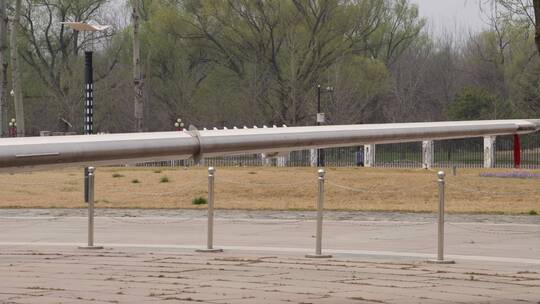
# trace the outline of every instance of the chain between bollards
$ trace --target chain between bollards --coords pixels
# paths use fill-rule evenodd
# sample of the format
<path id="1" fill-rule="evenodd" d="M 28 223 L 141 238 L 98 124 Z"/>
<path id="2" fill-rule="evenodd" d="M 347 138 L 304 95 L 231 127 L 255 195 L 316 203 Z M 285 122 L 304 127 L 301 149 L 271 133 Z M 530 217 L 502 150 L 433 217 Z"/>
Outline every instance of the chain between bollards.
<path id="1" fill-rule="evenodd" d="M 94 246 L 94 196 L 95 174 L 95 167 L 88 167 L 88 197 L 88 239 L 87 246 L 82 246 L 78 248 L 83 249 L 103 249 L 103 246 Z"/>
<path id="2" fill-rule="evenodd" d="M 444 260 L 444 229 L 445 221 L 444 217 L 445 203 L 445 172 L 439 170 L 438 175 L 438 187 L 439 197 L 438 220 L 438 229 L 437 256 L 437 260 L 429 261 L 433 263 L 444 264 L 452 264 L 455 262 L 451 260 Z"/>
<path id="3" fill-rule="evenodd" d="M 306 255 L 306 257 L 311 258 L 331 258 L 331 255 L 322 255 L 322 244 L 323 222 L 324 198 L 324 194 L 325 190 L 324 188 L 325 176 L 325 169 L 318 169 L 318 189 L 317 212 L 316 237 L 316 247 L 314 255 Z"/>
<path id="4" fill-rule="evenodd" d="M 207 245 L 206 249 L 199 249 L 195 251 L 200 252 L 222 252 L 222 249 L 217 249 L 213 248 L 213 243 L 214 209 L 214 191 L 215 171 L 216 171 L 214 167 L 209 167 L 208 170 L 208 208 L 207 231 Z"/>

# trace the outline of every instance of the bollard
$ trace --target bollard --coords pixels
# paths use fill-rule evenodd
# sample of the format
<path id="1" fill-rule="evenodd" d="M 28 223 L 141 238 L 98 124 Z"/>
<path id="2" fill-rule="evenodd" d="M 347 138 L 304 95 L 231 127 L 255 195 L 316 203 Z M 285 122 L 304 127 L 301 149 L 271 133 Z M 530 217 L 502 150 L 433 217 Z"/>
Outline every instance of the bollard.
<path id="1" fill-rule="evenodd" d="M 94 246 L 94 196 L 95 174 L 95 167 L 88 167 L 88 183 L 87 181 L 88 189 L 88 197 L 87 195 L 88 201 L 88 241 L 87 246 L 80 246 L 79 249 L 103 249 L 103 246 Z"/>
<path id="2" fill-rule="evenodd" d="M 318 194 L 317 209 L 316 244 L 316 249 L 314 255 L 306 255 L 307 258 L 331 258 L 333 255 L 322 255 L 322 235 L 323 221 L 324 199 L 324 191 L 325 173 L 325 169 L 318 169 Z"/>
<path id="3" fill-rule="evenodd" d="M 442 170 L 438 174 L 438 185 L 439 197 L 438 220 L 438 235 L 437 256 L 437 260 L 431 261 L 430 262 L 438 264 L 454 264 L 455 262 L 451 260 L 444 260 L 444 226 L 445 222 L 444 217 L 445 192 L 445 174 Z"/>
<path id="4" fill-rule="evenodd" d="M 215 167 L 209 167 L 208 170 L 208 208 L 207 231 L 207 245 L 206 249 L 199 249 L 195 251 L 200 252 L 222 252 L 222 249 L 217 249 L 213 248 L 213 235 L 214 213 L 214 189 L 215 171 Z"/>

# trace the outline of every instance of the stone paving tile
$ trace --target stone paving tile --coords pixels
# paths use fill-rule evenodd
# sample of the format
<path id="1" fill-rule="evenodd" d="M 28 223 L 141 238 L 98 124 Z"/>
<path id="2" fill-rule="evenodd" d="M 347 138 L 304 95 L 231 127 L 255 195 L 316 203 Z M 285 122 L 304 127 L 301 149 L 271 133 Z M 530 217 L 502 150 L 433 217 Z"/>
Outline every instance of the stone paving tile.
<path id="1" fill-rule="evenodd" d="M 267 257 L 244 253 L 240 254 L 202 255 L 184 253 L 149 252 L 144 250 L 82 252 L 75 249 L 71 249 L 59 254 L 50 249 L 31 250 L 0 248 L 0 303 L 211 303 L 215 304 L 236 303 L 311 303 L 315 304 L 338 303 L 432 303 L 436 304 L 461 303 L 521 303 L 538 304 L 540 300 L 540 283 L 537 266 L 524 271 L 524 266 L 509 264 L 496 264 L 462 263 L 454 265 L 433 265 L 420 262 L 398 263 L 371 260 L 313 260 L 284 255 Z"/>

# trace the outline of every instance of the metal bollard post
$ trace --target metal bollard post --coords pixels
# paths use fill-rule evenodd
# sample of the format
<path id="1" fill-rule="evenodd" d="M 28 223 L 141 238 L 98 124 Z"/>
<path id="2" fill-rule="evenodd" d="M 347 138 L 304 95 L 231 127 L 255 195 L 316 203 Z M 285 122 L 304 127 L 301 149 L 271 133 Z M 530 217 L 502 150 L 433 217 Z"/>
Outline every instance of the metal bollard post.
<path id="1" fill-rule="evenodd" d="M 207 232 L 207 249 L 199 249 L 195 251 L 200 252 L 222 252 L 222 249 L 217 249 L 213 248 L 213 235 L 214 213 L 214 189 L 215 171 L 215 167 L 209 167 L 208 170 L 208 209 Z"/>
<path id="2" fill-rule="evenodd" d="M 318 169 L 318 191 L 317 212 L 317 216 L 316 239 L 316 249 L 314 255 L 306 255 L 307 258 L 331 258 L 333 255 L 322 255 L 322 237 L 323 221 L 324 199 L 324 191 L 325 173 L 325 169 Z"/>
<path id="3" fill-rule="evenodd" d="M 95 167 L 88 167 L 88 197 L 88 242 L 87 246 L 80 246 L 79 249 L 103 249 L 103 246 L 94 246 L 94 196 L 95 174 Z"/>
<path id="4" fill-rule="evenodd" d="M 439 198 L 438 221 L 438 241 L 437 260 L 431 261 L 432 263 L 441 264 L 452 264 L 456 262 L 450 260 L 444 260 L 444 226 L 445 222 L 444 217 L 445 192 L 445 173 L 441 170 L 438 174 L 438 184 Z"/>

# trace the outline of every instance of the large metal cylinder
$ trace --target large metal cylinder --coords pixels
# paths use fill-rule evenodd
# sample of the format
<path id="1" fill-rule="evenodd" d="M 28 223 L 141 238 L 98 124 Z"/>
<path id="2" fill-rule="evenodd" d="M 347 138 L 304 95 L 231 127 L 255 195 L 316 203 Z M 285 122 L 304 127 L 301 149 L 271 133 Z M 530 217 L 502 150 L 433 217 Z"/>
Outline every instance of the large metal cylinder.
<path id="1" fill-rule="evenodd" d="M 59 166 L 64 167 L 78 165 L 84 166 L 109 165 L 161 160 L 184 159 L 192 157 L 232 155 L 246 153 L 265 153 L 312 149 L 388 143 L 421 141 L 531 133 L 540 130 L 540 120 L 499 120 L 495 121 L 476 121 L 452 122 L 385 124 L 329 126 L 216 130 L 185 132 L 170 132 L 115 134 L 80 136 L 43 137 L 9 138 L 0 139 L 0 172 L 13 171 L 26 168 L 32 169 Z"/>

